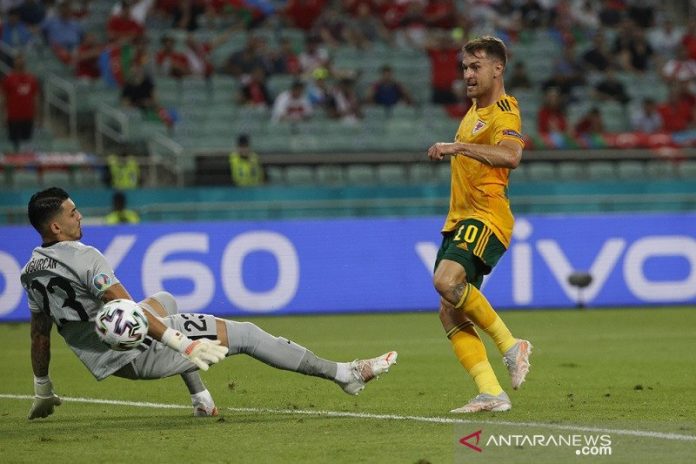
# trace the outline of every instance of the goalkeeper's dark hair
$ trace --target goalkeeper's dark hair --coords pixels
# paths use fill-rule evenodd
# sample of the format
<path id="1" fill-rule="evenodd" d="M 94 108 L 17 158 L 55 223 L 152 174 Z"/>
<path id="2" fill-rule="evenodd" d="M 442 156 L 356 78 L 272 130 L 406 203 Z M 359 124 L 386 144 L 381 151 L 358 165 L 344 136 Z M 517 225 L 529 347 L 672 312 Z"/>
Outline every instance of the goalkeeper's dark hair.
<path id="1" fill-rule="evenodd" d="M 31 197 L 28 206 L 28 217 L 31 224 L 39 233 L 43 235 L 47 223 L 60 212 L 62 203 L 69 198 L 68 193 L 63 189 L 56 187 L 52 187 L 36 193 Z"/>
<path id="2" fill-rule="evenodd" d="M 507 50 L 503 41 L 497 37 L 487 36 L 483 36 L 478 38 L 477 38 L 470 41 L 464 45 L 464 50 L 467 54 L 474 55 L 479 51 L 484 51 L 487 57 L 499 59 L 505 68 L 507 61 Z"/>

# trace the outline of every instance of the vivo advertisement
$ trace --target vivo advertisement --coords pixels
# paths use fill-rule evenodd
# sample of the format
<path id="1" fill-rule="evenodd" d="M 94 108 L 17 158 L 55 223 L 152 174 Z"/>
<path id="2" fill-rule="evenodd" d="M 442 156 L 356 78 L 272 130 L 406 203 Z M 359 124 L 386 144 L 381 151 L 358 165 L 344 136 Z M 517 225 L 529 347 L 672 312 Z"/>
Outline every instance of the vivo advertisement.
<path id="1" fill-rule="evenodd" d="M 396 219 L 383 218 L 142 225 L 85 227 L 82 241 L 101 250 L 114 268 L 117 276 L 136 300 L 163 289 L 172 293 L 179 302 L 180 311 L 204 312 L 222 316 L 242 316 L 261 314 L 344 313 L 348 312 L 436 310 L 439 299 L 431 284 L 432 269 L 440 242 L 441 217 Z M 512 245 L 484 284 L 484 292 L 496 308 L 573 308 L 578 300 L 578 290 L 567 282 L 573 271 L 588 272 L 594 278 L 581 296 L 589 307 L 696 303 L 696 214 L 657 214 L 653 215 L 564 216 L 518 216 Z M 30 227 L 0 227 L 0 321 L 26 321 L 30 316 L 18 275 L 40 238 Z"/>

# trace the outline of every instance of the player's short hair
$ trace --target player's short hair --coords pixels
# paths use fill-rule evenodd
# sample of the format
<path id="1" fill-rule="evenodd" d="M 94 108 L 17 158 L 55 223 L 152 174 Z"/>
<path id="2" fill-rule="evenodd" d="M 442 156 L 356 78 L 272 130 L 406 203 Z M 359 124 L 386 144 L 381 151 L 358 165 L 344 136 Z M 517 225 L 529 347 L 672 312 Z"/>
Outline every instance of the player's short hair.
<path id="1" fill-rule="evenodd" d="M 507 50 L 503 41 L 497 37 L 487 36 L 483 36 L 478 38 L 477 38 L 470 41 L 464 45 L 464 50 L 467 54 L 474 55 L 477 51 L 482 51 L 486 52 L 486 56 L 495 58 L 501 61 L 505 68 L 507 61 Z"/>
<path id="2" fill-rule="evenodd" d="M 52 187 L 38 192 L 31 196 L 28 206 L 28 217 L 31 224 L 41 235 L 43 233 L 47 223 L 60 211 L 62 203 L 69 198 L 68 193 L 63 189 L 56 187 Z"/>

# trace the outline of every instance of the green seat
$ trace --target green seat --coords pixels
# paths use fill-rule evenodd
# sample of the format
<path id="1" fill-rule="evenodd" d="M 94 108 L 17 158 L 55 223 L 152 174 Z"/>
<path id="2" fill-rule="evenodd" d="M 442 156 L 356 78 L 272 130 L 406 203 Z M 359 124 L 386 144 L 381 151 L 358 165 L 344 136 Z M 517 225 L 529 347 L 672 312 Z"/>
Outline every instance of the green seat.
<path id="1" fill-rule="evenodd" d="M 433 163 L 427 162 L 420 163 L 414 163 L 410 165 L 409 170 L 409 178 L 411 182 L 416 184 L 423 183 L 431 183 L 435 181 L 435 176 L 433 167 Z"/>
<path id="2" fill-rule="evenodd" d="M 65 189 L 70 187 L 72 183 L 71 175 L 68 171 L 62 170 L 46 170 L 42 172 L 42 185 L 46 187 L 54 187 L 52 186 L 63 188 Z"/>
<path id="3" fill-rule="evenodd" d="M 646 178 L 646 173 L 644 167 L 644 163 L 640 161 L 628 161 L 624 161 L 618 162 L 617 167 L 617 174 L 619 179 L 626 180 L 638 180 Z"/>
<path id="4" fill-rule="evenodd" d="M 510 171 L 510 182 L 514 184 L 520 182 L 520 183 L 528 181 L 528 164 L 519 164 L 518 167 Z"/>
<path id="5" fill-rule="evenodd" d="M 306 186 L 316 184 L 314 169 L 310 167 L 306 166 L 290 166 L 286 168 L 286 176 L 285 176 L 287 184 L 293 186 Z"/>
<path id="6" fill-rule="evenodd" d="M 677 165 L 677 173 L 679 177 L 686 179 L 696 179 L 696 160 L 685 160 Z"/>
<path id="7" fill-rule="evenodd" d="M 104 186 L 103 179 L 103 173 L 101 169 L 93 168 L 83 168 L 85 169 L 80 169 L 73 172 L 73 182 L 76 187 L 83 188 L 91 188 L 100 187 Z"/>
<path id="8" fill-rule="evenodd" d="M 646 174 L 650 179 L 667 179 L 674 178 L 676 174 L 674 165 L 671 161 L 665 160 L 650 160 L 646 162 L 645 168 Z"/>
<path id="9" fill-rule="evenodd" d="M 617 172 L 614 163 L 609 161 L 593 161 L 588 164 L 587 169 L 589 180 L 615 180 L 617 177 Z"/>
<path id="10" fill-rule="evenodd" d="M 556 170 L 554 164 L 547 162 L 534 162 L 528 164 L 527 171 L 528 177 L 530 181 L 544 181 L 555 180 L 557 175 Z"/>
<path id="11" fill-rule="evenodd" d="M 285 171 L 282 167 L 278 166 L 269 166 L 265 168 L 266 182 L 272 185 L 283 185 L 285 182 Z"/>
<path id="12" fill-rule="evenodd" d="M 380 184 L 393 185 L 400 185 L 408 182 L 406 166 L 402 164 L 383 164 L 376 167 L 376 174 L 377 180 Z"/>
<path id="13" fill-rule="evenodd" d="M 376 179 L 374 166 L 359 164 L 349 165 L 346 169 L 346 180 L 348 184 L 355 185 L 366 185 L 373 184 Z"/>
<path id="14" fill-rule="evenodd" d="M 451 181 L 451 171 L 450 162 L 446 161 L 441 161 L 435 164 L 435 178 L 438 183 L 445 183 L 449 184 Z"/>
<path id="15" fill-rule="evenodd" d="M 575 161 L 565 161 L 558 164 L 558 178 L 561 180 L 575 181 L 580 180 L 584 177 L 585 173 L 584 170 L 584 166 L 582 163 Z"/>
<path id="16" fill-rule="evenodd" d="M 316 172 L 317 182 L 321 185 L 331 186 L 335 185 L 339 185 L 344 183 L 344 171 L 341 166 L 335 165 L 321 165 L 316 168 Z"/>
<path id="17" fill-rule="evenodd" d="M 37 189 L 40 185 L 40 179 L 38 173 L 35 169 L 15 169 L 12 175 L 12 184 L 14 188 L 19 189 Z"/>

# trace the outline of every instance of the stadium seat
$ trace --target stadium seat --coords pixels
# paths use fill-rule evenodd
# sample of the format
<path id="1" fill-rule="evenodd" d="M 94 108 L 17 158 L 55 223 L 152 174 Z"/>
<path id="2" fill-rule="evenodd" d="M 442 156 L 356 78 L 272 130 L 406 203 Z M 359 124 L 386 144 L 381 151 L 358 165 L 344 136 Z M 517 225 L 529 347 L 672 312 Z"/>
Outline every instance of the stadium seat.
<path id="1" fill-rule="evenodd" d="M 84 169 L 76 170 L 73 174 L 73 182 L 76 187 L 85 188 L 89 188 L 100 187 L 104 186 L 103 177 L 103 172 L 101 169 L 93 168 L 86 168 Z"/>
<path id="2" fill-rule="evenodd" d="M 420 163 L 414 163 L 409 166 L 409 178 L 411 182 L 416 184 L 425 183 L 431 183 L 435 182 L 435 176 L 433 166 L 433 164 L 429 162 L 422 162 Z"/>
<path id="3" fill-rule="evenodd" d="M 518 167 L 510 171 L 510 180 L 513 184 L 516 183 L 522 183 L 528 181 L 528 164 L 519 164 Z"/>
<path id="4" fill-rule="evenodd" d="M 344 172 L 341 166 L 335 165 L 321 165 L 316 168 L 316 172 L 317 182 L 321 185 L 329 186 L 340 185 L 344 183 Z"/>
<path id="5" fill-rule="evenodd" d="M 306 186 L 316 184 L 314 169 L 308 166 L 290 166 L 286 168 L 285 178 L 288 185 L 293 186 Z"/>
<path id="6" fill-rule="evenodd" d="M 406 166 L 402 164 L 383 164 L 378 166 L 376 171 L 377 175 L 377 181 L 383 185 L 399 185 L 406 184 L 408 181 Z"/>
<path id="7" fill-rule="evenodd" d="M 616 179 L 617 175 L 614 163 L 609 161 L 593 161 L 588 163 L 587 168 L 588 178 L 591 180 L 612 180 Z"/>
<path id="8" fill-rule="evenodd" d="M 14 188 L 19 189 L 37 189 L 40 185 L 40 179 L 38 173 L 35 169 L 15 169 L 12 175 L 12 184 Z"/>
<path id="9" fill-rule="evenodd" d="M 696 160 L 685 160 L 678 164 L 676 169 L 678 174 L 680 178 L 687 179 L 696 179 Z"/>
<path id="10" fill-rule="evenodd" d="M 645 169 L 647 177 L 651 179 L 670 179 L 675 177 L 675 169 L 674 165 L 671 161 L 665 160 L 650 160 L 646 162 Z"/>
<path id="11" fill-rule="evenodd" d="M 644 167 L 644 163 L 640 161 L 629 161 L 621 161 L 617 163 L 617 175 L 619 179 L 626 180 L 637 180 L 644 179 L 646 175 Z"/>
<path id="12" fill-rule="evenodd" d="M 69 172 L 65 170 L 43 170 L 41 177 L 41 184 L 46 187 L 51 187 L 55 186 L 67 189 L 71 186 L 72 182 L 71 176 Z"/>
<path id="13" fill-rule="evenodd" d="M 435 166 L 435 178 L 438 183 L 444 183 L 449 184 L 451 181 L 451 174 L 450 163 L 446 161 L 440 161 Z"/>
<path id="14" fill-rule="evenodd" d="M 266 176 L 266 180 L 268 184 L 273 185 L 283 185 L 285 182 L 285 171 L 282 167 L 276 166 L 267 166 L 264 171 Z"/>
<path id="15" fill-rule="evenodd" d="M 564 161 L 559 163 L 557 169 L 558 179 L 565 181 L 577 181 L 582 180 L 585 176 L 584 164 L 580 162 L 576 161 Z"/>
<path id="16" fill-rule="evenodd" d="M 362 164 L 355 164 L 353 165 L 349 165 L 346 169 L 346 180 L 349 185 L 369 185 L 375 183 L 375 170 L 373 166 Z"/>
<path id="17" fill-rule="evenodd" d="M 556 170 L 554 164 L 547 162 L 534 162 L 528 164 L 527 169 L 528 177 L 530 181 L 547 181 L 556 179 Z"/>

